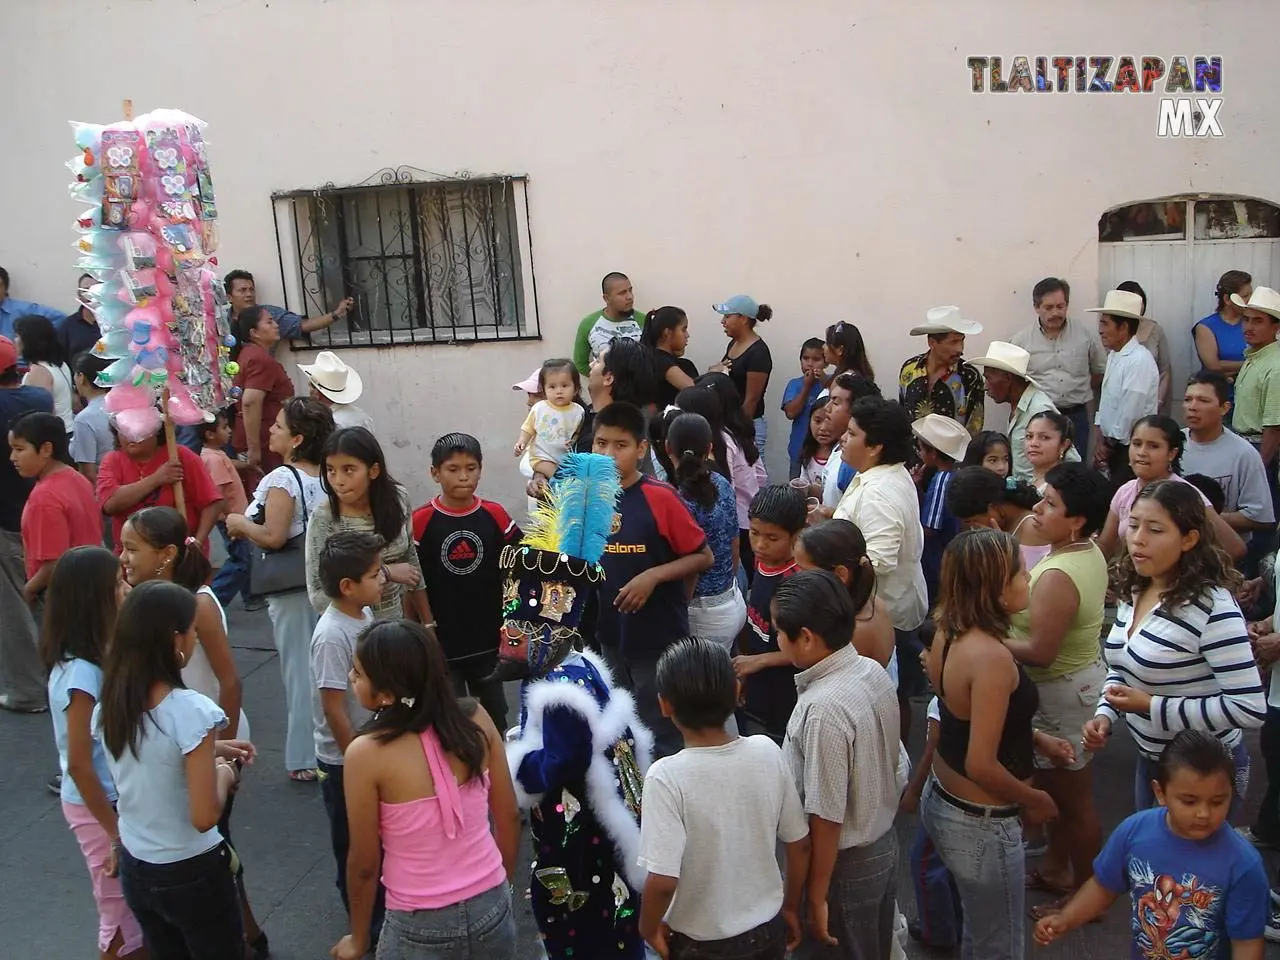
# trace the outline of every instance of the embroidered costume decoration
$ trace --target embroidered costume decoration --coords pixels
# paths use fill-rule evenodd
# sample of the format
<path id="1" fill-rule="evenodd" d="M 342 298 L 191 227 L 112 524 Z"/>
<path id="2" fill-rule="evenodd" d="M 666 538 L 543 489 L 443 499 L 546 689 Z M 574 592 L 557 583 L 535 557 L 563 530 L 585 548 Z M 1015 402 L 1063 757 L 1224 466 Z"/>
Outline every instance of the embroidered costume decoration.
<path id="1" fill-rule="evenodd" d="M 645 873 L 637 864 L 643 776 L 652 756 L 652 736 L 639 722 L 631 694 L 617 687 L 604 661 L 583 650 L 579 626 L 585 601 L 604 574 L 599 564 L 613 521 L 620 489 L 613 459 L 595 454 L 566 455 L 547 502 L 536 510 L 521 545 L 505 549 L 500 562 L 507 575 L 502 595 L 503 617 L 497 676 L 522 678 L 520 726 L 507 745 L 508 759 L 521 806 L 536 811 L 530 819 L 534 856 L 530 886 L 531 905 L 549 960 L 618 957 L 639 960 L 646 954 L 638 928 L 638 904 Z"/>

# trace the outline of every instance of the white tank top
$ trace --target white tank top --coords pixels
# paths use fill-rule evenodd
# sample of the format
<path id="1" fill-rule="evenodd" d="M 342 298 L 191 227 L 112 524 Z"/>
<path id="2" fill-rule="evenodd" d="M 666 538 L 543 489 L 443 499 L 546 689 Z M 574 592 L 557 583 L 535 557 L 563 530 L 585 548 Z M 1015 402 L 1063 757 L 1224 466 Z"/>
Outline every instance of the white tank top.
<path id="1" fill-rule="evenodd" d="M 197 642 L 187 663 L 181 671 L 181 677 L 187 688 L 197 691 L 217 703 L 219 702 L 220 686 L 201 643 L 197 636 Z M 225 633 L 227 626 L 226 613 L 209 585 L 204 585 L 196 593 L 209 597 L 217 607 Z M 236 739 L 251 740 L 248 718 L 241 709 Z"/>
<path id="2" fill-rule="evenodd" d="M 54 414 L 63 420 L 67 433 L 74 432 L 73 380 L 69 369 L 65 364 L 55 365 L 42 361 L 32 365 L 45 369 L 50 375 L 52 382 L 51 392 L 53 400 Z M 24 384 L 28 382 L 29 374 L 24 379 Z"/>

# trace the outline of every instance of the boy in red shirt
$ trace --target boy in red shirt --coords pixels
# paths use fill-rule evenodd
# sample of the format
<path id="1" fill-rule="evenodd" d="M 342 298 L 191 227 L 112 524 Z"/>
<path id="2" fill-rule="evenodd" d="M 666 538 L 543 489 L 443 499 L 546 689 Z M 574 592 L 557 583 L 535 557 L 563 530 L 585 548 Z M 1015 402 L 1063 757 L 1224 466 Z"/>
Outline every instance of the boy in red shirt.
<path id="1" fill-rule="evenodd" d="M 21 527 L 27 581 L 24 588 L 24 598 L 34 607 L 47 586 L 58 557 L 76 546 L 102 545 L 101 512 L 88 479 L 67 464 L 69 443 L 65 425 L 61 418 L 49 413 L 26 413 L 11 424 L 8 438 L 11 462 L 21 477 L 37 480 L 22 512 Z"/>

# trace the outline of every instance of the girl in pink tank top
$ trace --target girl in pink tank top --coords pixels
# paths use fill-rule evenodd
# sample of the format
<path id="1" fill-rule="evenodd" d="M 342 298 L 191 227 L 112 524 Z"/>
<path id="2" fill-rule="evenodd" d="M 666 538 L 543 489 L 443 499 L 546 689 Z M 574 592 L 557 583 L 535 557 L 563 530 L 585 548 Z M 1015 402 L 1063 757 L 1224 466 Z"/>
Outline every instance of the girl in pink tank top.
<path id="1" fill-rule="evenodd" d="M 345 754 L 345 783 L 350 836 L 348 868 L 351 932 L 334 947 L 337 960 L 359 960 L 370 947 L 370 923 L 381 859 L 381 879 L 386 891 L 386 916 L 377 949 L 378 960 L 397 960 L 427 943 L 443 952 L 465 944 L 473 960 L 513 960 L 517 946 L 509 880 L 516 865 L 520 822 L 502 738 L 487 713 L 473 701 L 458 702 L 450 685 L 446 659 L 433 632 L 407 620 L 376 623 L 359 641 L 352 671 L 353 692 L 374 716 Z"/>

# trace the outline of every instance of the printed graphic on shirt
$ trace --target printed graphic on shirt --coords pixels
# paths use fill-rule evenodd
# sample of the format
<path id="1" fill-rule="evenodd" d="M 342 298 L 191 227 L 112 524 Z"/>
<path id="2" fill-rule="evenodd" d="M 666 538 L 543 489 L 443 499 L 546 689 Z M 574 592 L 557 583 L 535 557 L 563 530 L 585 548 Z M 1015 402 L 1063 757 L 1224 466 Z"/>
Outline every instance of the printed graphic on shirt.
<path id="1" fill-rule="evenodd" d="M 1215 960 L 1226 955 L 1229 944 L 1223 942 L 1219 932 L 1222 928 L 1219 915 L 1224 903 L 1221 890 L 1215 886 L 1201 883 L 1195 875 L 1187 873 L 1179 880 L 1168 874 L 1155 875 L 1148 862 L 1134 858 L 1129 860 L 1128 873 L 1134 907 L 1132 920 L 1136 946 L 1144 960 L 1169 960 L 1173 958 L 1194 957 L 1198 960 Z"/>
<path id="2" fill-rule="evenodd" d="M 448 571 L 456 576 L 462 577 L 474 571 L 484 561 L 484 545 L 478 536 L 469 530 L 455 530 L 446 538 L 440 549 L 440 561 Z"/>
<path id="3" fill-rule="evenodd" d="M 771 625 L 761 612 L 749 606 L 747 613 L 747 622 L 760 644 L 764 646 L 776 646 L 776 641 L 772 634 L 772 629 Z"/>

